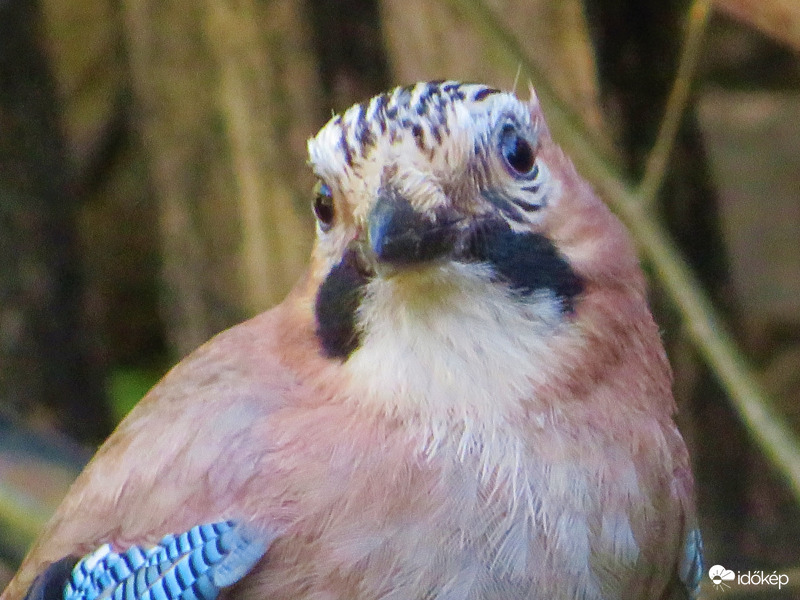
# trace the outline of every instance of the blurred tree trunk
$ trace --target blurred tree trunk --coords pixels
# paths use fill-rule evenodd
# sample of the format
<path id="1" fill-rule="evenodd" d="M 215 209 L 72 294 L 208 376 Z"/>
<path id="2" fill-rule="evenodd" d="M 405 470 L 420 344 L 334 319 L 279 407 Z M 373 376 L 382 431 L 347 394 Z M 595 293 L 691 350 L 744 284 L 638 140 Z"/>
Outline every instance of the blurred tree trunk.
<path id="1" fill-rule="evenodd" d="M 469 15 L 477 3 L 472 0 L 450 0 L 435 2 L 420 0 L 381 0 L 381 6 L 390 61 L 396 79 L 401 83 L 443 78 L 482 82 L 510 91 L 516 83 L 516 91 L 525 98 L 529 82 L 525 78 L 516 81 L 520 65 L 498 50 L 499 43 L 478 31 Z M 598 138 L 605 139 L 607 151 L 610 146 L 600 107 L 593 53 L 580 0 L 564 0 L 558 3 L 547 0 L 496 0 L 484 3 L 493 17 L 509 34 L 529 62 L 542 75 L 541 87 L 545 81 L 552 87 L 552 92 L 572 109 Z"/>
<path id="2" fill-rule="evenodd" d="M 164 287 L 163 313 L 171 346 L 180 354 L 188 352 L 220 330 L 279 301 L 300 275 L 308 255 L 313 227 L 307 206 L 313 180 L 305 165 L 305 140 L 321 124 L 320 90 L 306 22 L 299 1 L 285 0 L 274 2 L 215 0 L 187 3 L 176 0 L 124 0 L 123 13 L 140 134 L 150 159 L 154 188 L 160 208 Z"/>
<path id="3" fill-rule="evenodd" d="M 383 39 L 377 0 L 306 0 L 323 90 L 325 94 L 324 107 L 338 112 L 343 111 L 351 105 L 388 89 L 395 83 L 389 76 L 386 51 Z"/>
<path id="4" fill-rule="evenodd" d="M 106 365 L 113 379 L 120 368 L 155 366 L 164 358 L 163 331 L 158 312 L 160 254 L 155 200 L 150 187 L 143 149 L 131 127 L 130 92 L 123 44 L 120 9 L 116 0 L 40 0 L 43 14 L 42 41 L 46 48 L 61 103 L 61 118 L 66 147 L 74 173 L 75 189 L 81 204 L 78 218 L 79 242 L 86 290 L 85 309 L 92 338 L 98 342 L 92 352 Z"/>
<path id="5" fill-rule="evenodd" d="M 87 442 L 99 442 L 111 428 L 98 370 L 90 361 L 81 315 L 82 281 L 77 257 L 75 220 L 77 205 L 61 133 L 54 87 L 39 39 L 39 4 L 30 0 L 0 3 L 0 262 L 0 402 L 30 415 L 45 407 L 54 414 L 38 416 Z"/>

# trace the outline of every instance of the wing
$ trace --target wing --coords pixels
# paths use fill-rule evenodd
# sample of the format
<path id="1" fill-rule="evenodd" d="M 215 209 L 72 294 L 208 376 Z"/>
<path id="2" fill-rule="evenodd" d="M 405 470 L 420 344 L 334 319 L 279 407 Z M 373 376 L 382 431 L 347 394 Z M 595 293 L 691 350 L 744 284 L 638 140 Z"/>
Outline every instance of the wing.
<path id="1" fill-rule="evenodd" d="M 37 577 L 26 595 L 24 600 L 169 600 L 214 600 L 222 589 L 235 583 L 248 573 L 266 551 L 271 541 L 249 531 L 245 526 L 231 520 L 194 527 L 179 535 L 168 535 L 152 548 L 133 546 L 121 554 L 114 552 L 109 544 L 105 544 L 90 554 L 77 561 L 74 557 L 66 557 L 52 564 Z"/>
<path id="2" fill-rule="evenodd" d="M 660 600 L 698 600 L 704 567 L 703 545 L 701 533 L 698 527 L 694 505 L 691 499 L 690 475 L 688 470 L 684 470 L 679 478 L 686 486 L 680 495 L 681 517 L 683 524 L 681 528 L 680 544 L 669 581 L 666 588 L 659 596 Z"/>
<path id="3" fill-rule="evenodd" d="M 187 546 L 190 554 L 171 556 L 167 562 L 133 568 L 122 586 L 123 575 L 106 571 L 117 586 L 112 595 L 119 600 L 137 599 L 150 584 L 140 582 L 161 577 L 178 565 L 201 552 L 209 574 L 207 579 L 197 579 L 175 598 L 199 585 L 209 592 L 199 595 L 198 600 L 210 600 L 210 593 L 223 585 L 220 573 L 237 565 L 241 576 L 263 552 L 280 529 L 272 511 L 277 502 L 257 496 L 270 488 L 270 470 L 264 466 L 272 444 L 270 417 L 296 395 L 298 377 L 286 367 L 281 357 L 282 331 L 303 329 L 292 322 L 282 306 L 221 334 L 176 366 L 137 406 L 101 448 L 75 483 L 0 600 L 49 600 L 63 588 L 66 571 L 78 561 L 79 570 L 88 568 L 98 548 L 108 543 L 123 554 L 109 553 L 109 557 L 128 557 L 127 551 L 144 552 L 147 547 L 161 548 L 158 557 L 171 548 L 166 534 L 177 533 L 176 541 L 218 529 L 225 521 L 247 523 L 247 533 L 239 526 L 230 529 L 249 543 L 230 554 L 220 551 L 221 564 L 210 559 L 211 545 Z M 91 595 L 77 594 L 73 600 L 91 600 Z M 104 591 L 98 597 L 103 599 L 112 593 Z M 228 539 L 233 533 L 226 533 L 219 539 Z"/>
<path id="4" fill-rule="evenodd" d="M 700 583 L 702 578 L 704 567 L 703 546 L 701 534 L 698 528 L 693 528 L 687 535 L 685 540 L 683 552 L 679 566 L 678 574 L 680 582 L 686 595 L 678 597 L 690 600 L 695 600 L 699 597 L 700 589 Z"/>

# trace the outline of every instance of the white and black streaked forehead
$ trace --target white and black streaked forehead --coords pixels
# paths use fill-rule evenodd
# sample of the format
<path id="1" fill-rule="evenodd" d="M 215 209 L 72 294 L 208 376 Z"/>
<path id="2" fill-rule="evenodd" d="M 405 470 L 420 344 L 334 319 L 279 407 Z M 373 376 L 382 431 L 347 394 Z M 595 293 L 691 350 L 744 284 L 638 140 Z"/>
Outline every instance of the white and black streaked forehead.
<path id="1" fill-rule="evenodd" d="M 366 170 L 373 161 L 385 162 L 399 156 L 432 171 L 456 170 L 468 160 L 496 129 L 499 124 L 510 121 L 534 135 L 539 123 L 532 123 L 530 104 L 522 102 L 515 95 L 480 84 L 465 84 L 454 81 L 422 82 L 406 87 L 399 87 L 348 109 L 344 114 L 333 117 L 308 144 L 311 165 L 315 173 L 331 185 L 335 185 L 355 171 Z"/>

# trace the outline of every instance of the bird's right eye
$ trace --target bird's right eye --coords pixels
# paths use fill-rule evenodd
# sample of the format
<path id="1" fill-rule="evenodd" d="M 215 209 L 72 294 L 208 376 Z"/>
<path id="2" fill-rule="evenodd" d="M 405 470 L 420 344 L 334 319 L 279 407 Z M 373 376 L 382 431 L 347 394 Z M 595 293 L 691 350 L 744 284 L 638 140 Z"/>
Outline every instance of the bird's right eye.
<path id="1" fill-rule="evenodd" d="M 535 152 L 528 141 L 518 133 L 515 127 L 510 124 L 503 126 L 500 137 L 500 147 L 507 167 L 512 174 L 517 177 L 532 178 L 536 176 L 536 159 Z"/>
<path id="2" fill-rule="evenodd" d="M 314 192 L 313 211 L 320 225 L 321 230 L 324 232 L 328 231 L 332 226 L 335 214 L 332 192 L 328 185 L 320 181 L 315 185 Z"/>

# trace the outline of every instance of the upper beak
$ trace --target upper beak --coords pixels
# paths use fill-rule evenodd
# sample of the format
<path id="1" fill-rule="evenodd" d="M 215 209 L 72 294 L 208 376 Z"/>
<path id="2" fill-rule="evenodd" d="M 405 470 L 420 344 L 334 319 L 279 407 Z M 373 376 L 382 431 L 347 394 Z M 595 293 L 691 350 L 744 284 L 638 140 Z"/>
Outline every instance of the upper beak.
<path id="1" fill-rule="evenodd" d="M 434 215 L 429 215 L 415 209 L 408 200 L 394 190 L 387 190 L 381 192 L 367 219 L 367 239 L 370 253 L 378 268 L 385 267 L 395 268 L 410 267 L 445 257 L 452 253 L 459 237 L 459 223 L 462 219 L 456 215 L 441 211 Z"/>

